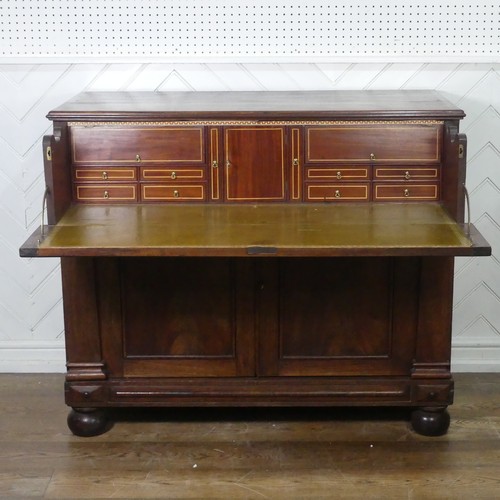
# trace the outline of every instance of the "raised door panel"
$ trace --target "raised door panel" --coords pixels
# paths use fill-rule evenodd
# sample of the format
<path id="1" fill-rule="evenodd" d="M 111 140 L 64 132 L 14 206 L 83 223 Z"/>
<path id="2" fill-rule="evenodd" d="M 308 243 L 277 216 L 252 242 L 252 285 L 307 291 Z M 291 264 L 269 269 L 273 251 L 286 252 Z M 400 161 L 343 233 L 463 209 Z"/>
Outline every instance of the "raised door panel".
<path id="1" fill-rule="evenodd" d="M 285 129 L 281 127 L 245 127 L 243 128 L 229 128 L 225 130 L 225 164 L 226 200 L 231 201 L 280 201 L 286 198 L 285 165 Z"/>
<path id="2" fill-rule="evenodd" d="M 121 259 L 120 268 L 122 317 L 122 339 L 123 371 L 125 376 L 148 376 L 152 377 L 171 376 L 225 376 L 254 375 L 254 362 L 252 293 L 250 263 L 224 259 L 139 259 Z"/>
<path id="3" fill-rule="evenodd" d="M 339 259 L 284 259 L 278 263 L 271 282 L 277 299 L 273 306 L 272 294 L 264 306 L 267 332 L 260 332 L 261 352 L 261 370 L 267 375 L 306 376 L 393 375 L 408 375 L 414 355 L 418 299 L 418 259 L 364 258 L 343 258 Z"/>

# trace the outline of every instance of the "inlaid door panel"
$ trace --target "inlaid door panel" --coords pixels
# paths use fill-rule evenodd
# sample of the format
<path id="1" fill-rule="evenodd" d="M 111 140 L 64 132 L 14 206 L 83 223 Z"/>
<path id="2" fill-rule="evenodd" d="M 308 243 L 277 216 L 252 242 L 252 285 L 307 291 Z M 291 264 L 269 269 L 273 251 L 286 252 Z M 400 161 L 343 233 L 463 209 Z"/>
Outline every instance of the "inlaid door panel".
<path id="1" fill-rule="evenodd" d="M 225 133 L 225 166 L 226 200 L 231 201 L 277 201 L 284 200 L 286 196 L 285 183 L 285 127 L 243 127 L 241 128 L 226 128 Z"/>
<path id="2" fill-rule="evenodd" d="M 205 133 L 203 127 L 141 127 L 128 126 L 126 127 L 101 125 L 92 127 L 71 126 L 72 159 L 74 164 L 135 164 L 140 165 L 145 163 L 178 164 L 201 164 L 205 162 Z"/>
<path id="3" fill-rule="evenodd" d="M 399 125 L 388 125 L 356 126 L 310 127 L 306 129 L 306 162 L 311 164 L 345 162 L 395 162 L 404 163 L 408 162 L 437 163 L 440 159 L 440 148 L 442 132 L 442 125 Z"/>

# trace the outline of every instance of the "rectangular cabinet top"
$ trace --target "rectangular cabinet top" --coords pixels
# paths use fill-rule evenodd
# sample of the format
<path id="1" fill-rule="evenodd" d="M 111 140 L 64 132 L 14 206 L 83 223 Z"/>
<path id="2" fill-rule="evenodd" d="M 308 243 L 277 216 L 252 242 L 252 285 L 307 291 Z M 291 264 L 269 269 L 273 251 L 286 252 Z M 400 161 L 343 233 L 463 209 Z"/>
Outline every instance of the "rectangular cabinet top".
<path id="1" fill-rule="evenodd" d="M 394 119 L 398 120 L 413 119 L 459 119 L 465 117 L 465 113 L 435 91 L 421 90 L 397 90 L 385 91 L 374 90 L 354 91 L 260 91 L 180 92 L 88 92 L 80 94 L 48 114 L 50 120 L 101 120 L 116 121 L 133 119 L 142 120 L 250 119 L 289 120 Z"/>

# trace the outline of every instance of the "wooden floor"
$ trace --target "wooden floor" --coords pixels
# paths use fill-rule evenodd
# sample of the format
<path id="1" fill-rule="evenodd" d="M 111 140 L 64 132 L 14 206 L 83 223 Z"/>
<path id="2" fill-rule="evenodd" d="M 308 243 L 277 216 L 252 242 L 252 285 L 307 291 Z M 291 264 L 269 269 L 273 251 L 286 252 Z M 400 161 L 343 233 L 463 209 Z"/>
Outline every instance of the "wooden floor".
<path id="1" fill-rule="evenodd" d="M 78 438 L 71 435 L 66 426 L 67 409 L 63 402 L 63 375 L 0 375 L 0 498 L 228 498 L 277 499 L 281 498 L 384 499 L 500 499 L 500 374 L 457 374 L 456 379 L 456 401 L 450 410 L 452 422 L 449 433 L 437 439 L 415 435 L 409 428 L 406 412 L 399 411 L 326 409 L 258 410 L 209 410 L 203 409 L 146 411 L 125 411 L 118 416 L 114 427 L 105 435 L 94 438 Z"/>

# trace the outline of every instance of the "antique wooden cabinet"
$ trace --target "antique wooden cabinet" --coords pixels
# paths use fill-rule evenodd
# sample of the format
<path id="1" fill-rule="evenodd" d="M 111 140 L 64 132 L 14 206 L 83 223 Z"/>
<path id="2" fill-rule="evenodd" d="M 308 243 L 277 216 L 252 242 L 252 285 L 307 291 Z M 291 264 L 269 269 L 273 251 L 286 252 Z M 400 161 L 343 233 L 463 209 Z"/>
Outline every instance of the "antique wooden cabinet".
<path id="1" fill-rule="evenodd" d="M 47 221 L 20 249 L 25 257 L 61 256 L 67 356 L 66 403 L 73 408 L 68 418 L 70 430 L 81 436 L 97 435 L 109 428 L 106 408 L 134 406 L 261 406 L 326 405 L 401 406 L 413 408 L 412 423 L 417 432 L 430 435 L 445 433 L 450 422 L 446 407 L 453 401 L 453 381 L 450 372 L 453 260 L 456 255 L 488 255 L 491 249 L 470 223 L 464 223 L 465 136 L 459 133 L 459 121 L 465 114 L 432 91 L 350 92 L 85 93 L 48 114 L 54 125 L 53 135 L 44 138 Z"/>

